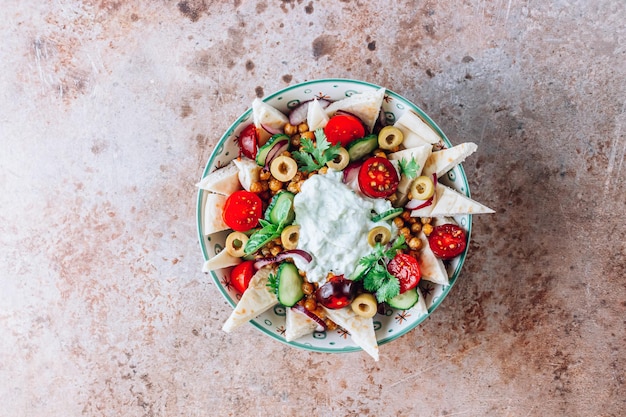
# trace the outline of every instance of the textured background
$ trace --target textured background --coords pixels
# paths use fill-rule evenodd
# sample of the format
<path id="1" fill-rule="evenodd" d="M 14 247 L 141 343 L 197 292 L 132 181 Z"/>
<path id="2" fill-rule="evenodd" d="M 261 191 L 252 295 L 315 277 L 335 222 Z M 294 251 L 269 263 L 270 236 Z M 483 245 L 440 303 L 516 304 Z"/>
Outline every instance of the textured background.
<path id="1" fill-rule="evenodd" d="M 398 2 L 334 1 L 206 1 L 7 0 L 0 7 L 0 345 L 0 416 L 265 416 L 282 414 L 292 416 L 623 416 L 626 412 L 626 226 L 626 137 L 626 9 L 622 0 Z M 201 269 L 202 259 L 195 232 L 195 187 L 214 144 L 229 125 L 255 98 L 297 82 L 326 77 L 354 78 L 380 84 L 414 101 L 438 123 L 453 143 L 475 141 L 480 149 L 464 164 L 474 198 L 497 210 L 495 215 L 475 216 L 470 255 L 456 287 L 435 314 L 412 332 L 381 348 L 381 362 L 375 363 L 364 353 L 332 355 L 295 350 L 276 342 L 249 326 L 228 336 L 219 329 L 231 310 Z"/>

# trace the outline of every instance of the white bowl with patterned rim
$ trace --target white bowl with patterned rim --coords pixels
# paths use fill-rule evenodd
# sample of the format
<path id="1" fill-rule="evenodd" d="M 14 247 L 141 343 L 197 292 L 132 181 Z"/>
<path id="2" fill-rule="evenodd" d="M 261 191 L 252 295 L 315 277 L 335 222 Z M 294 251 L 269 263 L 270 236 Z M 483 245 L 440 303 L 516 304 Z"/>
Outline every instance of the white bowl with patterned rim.
<path id="1" fill-rule="evenodd" d="M 379 345 L 387 343 L 405 334 L 416 327 L 434 312 L 448 294 L 460 274 L 469 246 L 472 221 L 471 215 L 455 216 L 455 221 L 467 231 L 468 243 L 465 252 L 446 264 L 450 285 L 444 286 L 421 280 L 419 285 L 429 312 L 417 315 L 413 310 L 401 311 L 386 307 L 383 314 L 377 314 L 374 318 L 374 325 Z M 341 329 L 314 333 L 291 342 L 285 341 L 285 307 L 277 305 L 249 322 L 269 337 L 291 346 L 319 352 L 333 353 L 348 352 L 361 350 L 351 339 L 347 333 Z M 300 103 L 317 97 L 332 100 L 338 100 L 355 94 L 379 89 L 381 86 L 361 81 L 346 79 L 321 79 L 290 86 L 266 97 L 264 101 L 287 114 L 289 110 Z M 202 177 L 227 164 L 239 155 L 236 139 L 241 130 L 252 121 L 252 109 L 247 109 L 224 133 L 210 156 Z M 387 124 L 392 124 L 408 109 L 412 110 L 431 126 L 440 137 L 445 148 L 453 146 L 442 131 L 419 107 L 395 92 L 387 90 L 383 101 L 382 110 Z M 199 190 L 197 198 L 197 228 L 201 251 L 205 260 L 214 256 L 223 249 L 228 231 L 206 236 L 203 230 L 205 212 L 204 211 L 207 191 Z M 213 281 L 228 303 L 234 307 L 241 296 L 229 284 L 229 274 L 231 267 L 209 273 Z M 461 165 L 457 165 L 443 177 L 438 180 L 470 198 L 470 191 L 465 173 Z"/>

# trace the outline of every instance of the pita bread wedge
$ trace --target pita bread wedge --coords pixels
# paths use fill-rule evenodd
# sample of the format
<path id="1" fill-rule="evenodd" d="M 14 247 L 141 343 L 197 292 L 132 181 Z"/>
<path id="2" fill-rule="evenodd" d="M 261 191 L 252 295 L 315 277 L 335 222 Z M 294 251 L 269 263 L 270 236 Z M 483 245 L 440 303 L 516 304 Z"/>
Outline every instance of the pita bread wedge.
<path id="1" fill-rule="evenodd" d="M 273 272 L 272 268 L 266 267 L 257 271 L 251 280 L 248 287 L 228 319 L 223 326 L 223 331 L 228 333 L 257 316 L 261 314 L 278 303 L 276 295 L 267 288 L 269 274 Z"/>
<path id="2" fill-rule="evenodd" d="M 477 145 L 471 142 L 467 142 L 455 146 L 451 148 L 439 150 L 431 153 L 424 166 L 424 175 L 431 175 L 436 172 L 437 177 L 441 177 L 447 172 L 455 166 L 461 163 L 469 156 L 477 150 Z"/>
<path id="3" fill-rule="evenodd" d="M 427 143 L 433 144 L 438 143 L 441 139 L 439 135 L 415 113 L 409 110 L 407 110 L 396 122 L 394 125 L 402 130 L 403 129 L 395 125 L 399 125 L 414 133 L 422 140 Z M 406 136 L 405 139 L 405 147 L 410 146 L 406 144 Z M 408 139 L 412 141 L 412 138 Z"/>
<path id="4" fill-rule="evenodd" d="M 430 145 L 428 142 L 412 131 L 405 126 L 401 124 L 396 121 L 393 126 L 399 129 L 403 134 L 403 140 L 402 145 L 408 148 L 411 148 L 424 145 Z"/>
<path id="5" fill-rule="evenodd" d="M 205 262 L 202 269 L 202 272 L 207 272 L 219 269 L 237 265 L 242 262 L 242 258 L 234 257 L 225 250 L 223 250 Z"/>
<path id="6" fill-rule="evenodd" d="M 232 161 L 238 169 L 238 179 L 241 185 L 246 191 L 250 191 L 251 184 L 255 182 L 259 181 L 259 176 L 262 168 L 253 161 L 247 158 L 238 158 Z"/>
<path id="7" fill-rule="evenodd" d="M 231 161 L 229 164 L 212 172 L 203 178 L 196 186 L 201 189 L 206 190 L 211 192 L 228 196 L 234 192 L 241 189 L 241 185 L 238 178 L 239 171 L 236 165 Z"/>
<path id="8" fill-rule="evenodd" d="M 204 234 L 207 235 L 217 232 L 229 229 L 223 220 L 222 215 L 227 198 L 225 195 L 213 193 L 207 193 L 207 196 L 205 204 L 204 221 Z"/>
<path id="9" fill-rule="evenodd" d="M 495 211 L 442 184 L 438 183 L 436 188 L 437 200 L 430 214 L 431 217 L 451 216 L 473 214 L 486 214 L 495 213 Z"/>
<path id="10" fill-rule="evenodd" d="M 422 279 L 439 284 L 445 285 L 449 285 L 449 280 L 445 266 L 442 260 L 436 257 L 430 248 L 427 238 L 423 232 L 419 232 L 418 237 L 422 243 L 422 249 L 419 253 L 418 261 L 420 266 L 421 278 Z"/>
<path id="11" fill-rule="evenodd" d="M 264 144 L 268 138 L 272 136 L 272 131 L 277 132 L 282 132 L 286 123 L 288 122 L 288 118 L 281 112 L 272 106 L 264 102 L 258 98 L 255 98 L 252 103 L 253 117 L 253 121 L 259 135 L 259 143 Z"/>
<path id="12" fill-rule="evenodd" d="M 316 322 L 305 314 L 293 308 L 286 308 L 286 324 L 285 339 L 289 342 L 310 334 L 319 326 Z"/>
<path id="13" fill-rule="evenodd" d="M 330 309 L 324 308 L 327 316 L 334 322 L 349 332 L 353 341 L 360 347 L 377 361 L 379 360 L 379 351 L 373 324 L 373 319 L 360 316 L 354 312 L 350 306 L 339 309 Z"/>
<path id="14" fill-rule="evenodd" d="M 420 176 L 423 168 L 432 151 L 432 145 L 428 144 L 424 144 L 419 146 L 388 154 L 388 158 L 393 161 L 400 161 L 404 159 L 408 163 L 412 158 L 416 163 L 418 167 L 415 177 Z M 398 193 L 404 196 L 408 193 L 413 179 L 409 179 L 405 175 L 401 175 L 400 182 L 398 186 Z"/>
<path id="15" fill-rule="evenodd" d="M 422 293 L 419 287 L 415 287 L 418 294 L 418 302 L 409 310 L 413 313 L 418 317 L 420 317 L 426 314 L 428 314 L 428 310 Z"/>
<path id="16" fill-rule="evenodd" d="M 308 104 L 307 119 L 307 124 L 310 131 L 314 131 L 319 128 L 324 128 L 328 122 L 329 118 L 324 109 L 317 99 L 315 99 Z"/>
<path id="17" fill-rule="evenodd" d="M 371 91 L 363 93 L 359 93 L 332 103 L 325 109 L 327 115 L 331 117 L 339 111 L 343 111 L 352 114 L 360 119 L 371 133 L 378 118 L 385 92 L 385 87 L 375 91 Z"/>

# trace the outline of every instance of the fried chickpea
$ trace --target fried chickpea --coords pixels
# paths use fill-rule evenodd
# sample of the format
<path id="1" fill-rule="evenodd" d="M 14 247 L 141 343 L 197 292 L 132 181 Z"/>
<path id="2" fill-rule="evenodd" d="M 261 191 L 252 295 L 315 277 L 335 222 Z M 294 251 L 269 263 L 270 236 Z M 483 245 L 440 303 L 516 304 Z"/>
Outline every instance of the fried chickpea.
<path id="1" fill-rule="evenodd" d="M 264 191 L 262 186 L 260 182 L 256 181 L 257 182 L 253 182 L 250 186 L 250 191 L 254 193 L 260 193 Z"/>
<path id="2" fill-rule="evenodd" d="M 397 228 L 401 228 L 404 227 L 404 222 L 401 217 L 395 217 L 393 220 L 394 224 Z"/>
<path id="3" fill-rule="evenodd" d="M 313 294 L 314 290 L 314 285 L 306 281 L 304 281 L 302 285 L 302 290 L 305 295 L 309 295 Z"/>
<path id="4" fill-rule="evenodd" d="M 292 193 L 295 194 L 299 193 L 300 191 L 299 181 L 291 181 L 287 186 L 287 190 Z"/>
<path id="5" fill-rule="evenodd" d="M 413 237 L 408 241 L 408 245 L 411 250 L 418 250 L 420 249 L 422 245 L 422 241 L 418 238 L 417 237 Z"/>
<path id="6" fill-rule="evenodd" d="M 401 215 L 402 218 L 405 222 L 410 220 L 411 218 L 411 212 L 408 210 L 404 210 Z"/>
<path id="7" fill-rule="evenodd" d="M 422 217 L 421 219 L 421 223 L 425 225 L 426 224 L 427 224 L 431 223 L 431 218 L 429 217 Z"/>
<path id="8" fill-rule="evenodd" d="M 301 142 L 301 136 L 298 134 L 297 134 L 291 137 L 291 144 L 293 148 L 297 148 L 300 146 Z"/>
<path id="9" fill-rule="evenodd" d="M 274 247 L 270 249 L 270 252 L 272 256 L 275 256 L 279 254 L 283 250 L 282 247 L 278 246 L 274 246 Z"/>
<path id="10" fill-rule="evenodd" d="M 417 222 L 412 223 L 410 227 L 411 232 L 415 234 L 419 233 L 422 229 L 422 227 L 421 223 L 416 221 Z"/>
<path id="11" fill-rule="evenodd" d="M 307 123 L 302 123 L 298 125 L 297 129 L 298 133 L 303 133 L 309 131 L 309 127 L 308 127 Z"/>
<path id="12" fill-rule="evenodd" d="M 326 319 L 325 322 L 327 329 L 328 330 L 332 331 L 336 330 L 337 326 L 338 325 L 331 320 L 330 319 Z"/>
<path id="13" fill-rule="evenodd" d="M 304 302 L 304 306 L 307 310 L 312 312 L 316 311 L 317 307 L 317 303 L 314 297 L 308 297 Z"/>
<path id="14" fill-rule="evenodd" d="M 425 235 L 428 236 L 432 233 L 433 229 L 433 226 L 429 223 L 422 225 L 422 230 Z"/>
<path id="15" fill-rule="evenodd" d="M 303 138 L 305 137 L 311 140 L 315 139 L 315 135 L 314 132 L 308 131 L 301 133 L 301 138 Z"/>
<path id="16" fill-rule="evenodd" d="M 297 131 L 298 131 L 296 126 L 290 124 L 290 123 L 286 123 L 284 127 L 284 133 L 287 135 L 291 136 L 297 133 Z"/>
<path id="17" fill-rule="evenodd" d="M 276 192 L 282 189 L 283 183 L 280 181 L 274 178 L 271 178 L 269 182 L 269 189 L 274 192 Z"/>
<path id="18" fill-rule="evenodd" d="M 402 227 L 399 231 L 400 234 L 403 235 L 406 240 L 409 240 L 411 237 L 411 232 L 409 228 L 407 227 Z"/>
<path id="19" fill-rule="evenodd" d="M 261 171 L 259 175 L 260 180 L 267 181 L 271 176 L 271 175 L 270 171 L 262 170 Z"/>

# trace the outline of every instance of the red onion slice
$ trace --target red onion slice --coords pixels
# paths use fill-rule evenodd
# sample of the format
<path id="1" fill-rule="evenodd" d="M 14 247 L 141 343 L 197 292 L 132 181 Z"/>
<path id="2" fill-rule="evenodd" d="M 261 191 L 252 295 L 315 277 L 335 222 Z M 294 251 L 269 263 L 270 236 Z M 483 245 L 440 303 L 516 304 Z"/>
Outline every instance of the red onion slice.
<path id="1" fill-rule="evenodd" d="M 261 127 L 269 133 L 273 135 L 276 134 L 283 133 L 282 129 L 278 128 L 273 128 L 268 125 L 264 124 L 261 124 Z"/>
<path id="2" fill-rule="evenodd" d="M 358 162 L 352 162 L 345 167 L 347 168 L 344 168 L 343 175 L 343 183 L 348 184 L 355 180 L 357 180 L 360 168 L 361 168 L 362 162 L 356 161 Z"/>
<path id="3" fill-rule="evenodd" d="M 308 109 L 309 105 L 312 100 L 309 100 L 302 102 L 292 109 L 289 115 L 289 123 L 294 126 L 296 126 L 302 123 L 307 120 Z"/>
<path id="4" fill-rule="evenodd" d="M 259 259 L 255 262 L 254 266 L 257 270 L 265 266 L 280 262 L 284 260 L 289 258 L 293 259 L 297 259 L 303 263 L 308 263 L 312 261 L 312 256 L 307 252 L 303 250 L 297 249 L 290 250 L 284 251 L 273 257 L 270 257 Z"/>
<path id="5" fill-rule="evenodd" d="M 316 315 L 308 310 L 303 306 L 299 304 L 297 304 L 290 308 L 293 308 L 291 309 L 300 313 L 304 314 L 311 319 L 316 322 L 317 326 L 316 330 L 314 331 L 321 332 L 327 329 L 327 327 L 324 321 Z"/>
<path id="6" fill-rule="evenodd" d="M 272 147 L 269 151 L 266 157 L 265 164 L 265 169 L 269 169 L 271 162 L 278 156 L 288 149 L 289 145 L 289 141 L 286 137 L 284 140 L 277 141 Z"/>
<path id="7" fill-rule="evenodd" d="M 427 200 L 419 200 L 413 199 L 408 202 L 405 206 L 406 209 L 411 210 L 417 210 L 422 208 L 427 207 L 433 204 L 433 197 L 432 197 Z"/>

